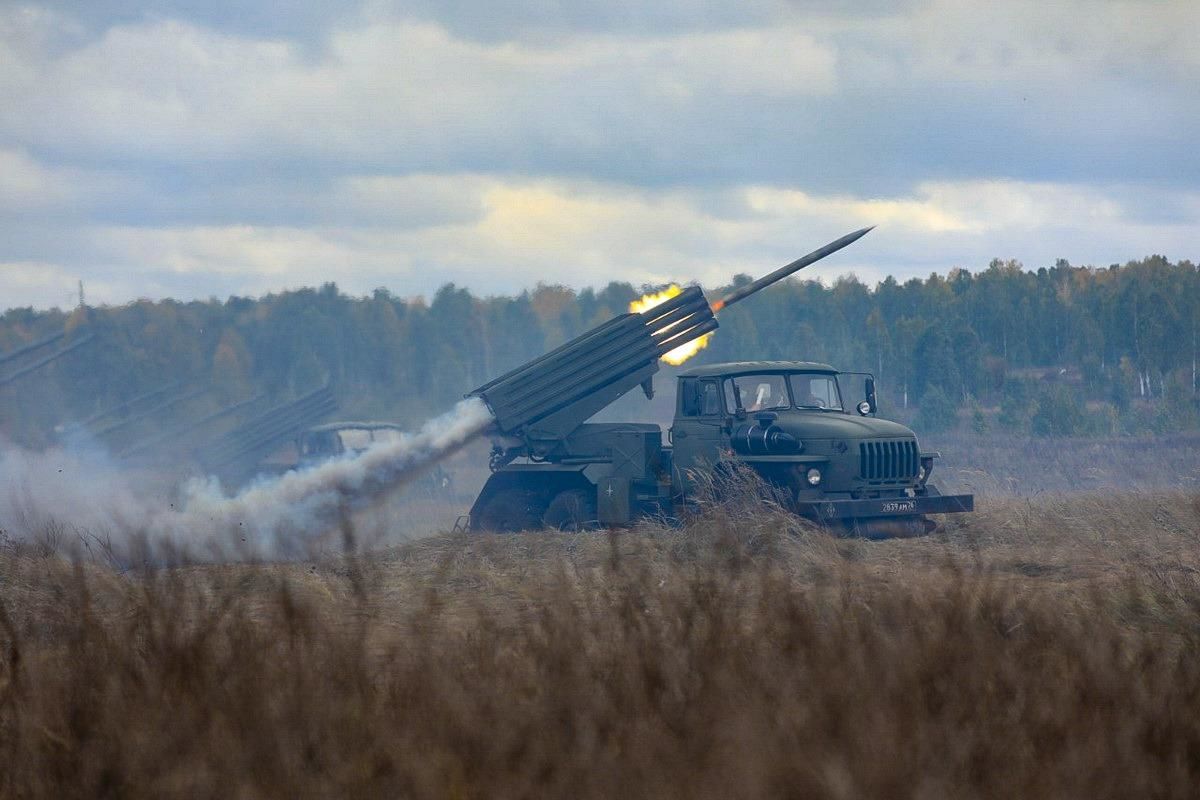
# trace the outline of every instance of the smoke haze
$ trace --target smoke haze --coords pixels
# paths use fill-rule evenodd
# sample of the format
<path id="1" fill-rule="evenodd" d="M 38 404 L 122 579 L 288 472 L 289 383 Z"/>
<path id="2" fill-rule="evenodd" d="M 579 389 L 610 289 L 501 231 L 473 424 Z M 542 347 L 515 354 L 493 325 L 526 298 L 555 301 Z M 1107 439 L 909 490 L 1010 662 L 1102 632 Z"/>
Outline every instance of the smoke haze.
<path id="1" fill-rule="evenodd" d="M 357 455 L 328 461 L 317 466 L 253 484 L 232 496 L 226 496 L 214 478 L 192 480 L 183 487 L 179 503 L 139 491 L 137 474 L 124 471 L 95 449 L 31 452 L 17 448 L 0 454 L 0 527 L 14 538 L 27 538 L 55 530 L 59 547 L 81 542 L 105 542 L 122 555 L 132 543 L 130 536 L 142 536 L 151 547 L 166 545 L 199 555 L 228 556 L 231 548 L 240 555 L 283 557 L 303 554 L 313 539 L 336 526 L 340 514 L 383 492 L 401 486 L 482 433 L 493 419 L 485 404 L 475 397 L 459 402 L 454 409 L 395 441 L 379 442 Z"/>

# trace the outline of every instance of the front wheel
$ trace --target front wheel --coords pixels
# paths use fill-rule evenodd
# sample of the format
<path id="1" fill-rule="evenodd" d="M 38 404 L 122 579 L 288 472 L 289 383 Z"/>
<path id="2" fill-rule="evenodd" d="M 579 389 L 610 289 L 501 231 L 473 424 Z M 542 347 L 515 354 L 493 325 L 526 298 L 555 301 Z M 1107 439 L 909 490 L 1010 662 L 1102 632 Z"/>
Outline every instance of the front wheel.
<path id="1" fill-rule="evenodd" d="M 594 492 L 578 489 L 562 491 L 552 499 L 542 519 L 543 523 L 548 527 L 563 531 L 575 531 L 592 530 L 599 527 Z"/>

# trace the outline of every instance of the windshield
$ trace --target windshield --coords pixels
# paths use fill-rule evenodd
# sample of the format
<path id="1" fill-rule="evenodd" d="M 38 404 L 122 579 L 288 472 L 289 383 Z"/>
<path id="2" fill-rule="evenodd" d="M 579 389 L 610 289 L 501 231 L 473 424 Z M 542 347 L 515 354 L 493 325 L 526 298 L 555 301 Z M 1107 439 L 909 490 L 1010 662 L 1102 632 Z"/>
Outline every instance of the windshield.
<path id="1" fill-rule="evenodd" d="M 319 432 L 312 432 L 302 437 L 301 448 L 302 456 L 330 456 L 340 454 L 342 450 L 341 442 L 335 431 L 321 431 Z"/>
<path id="2" fill-rule="evenodd" d="M 748 412 L 787 408 L 791 405 L 786 386 L 785 376 L 780 374 L 754 374 L 739 376 L 725 380 L 727 406 L 732 410 L 738 407 L 735 396 L 735 387 L 740 398 L 740 407 Z"/>
<path id="3" fill-rule="evenodd" d="M 843 410 L 840 395 L 835 375 L 827 374 L 799 373 L 790 376 L 792 391 L 797 407 L 804 408 Z"/>
<path id="4" fill-rule="evenodd" d="M 735 376 L 724 381 L 724 391 L 727 408 L 732 412 L 738 408 L 750 413 L 762 411 L 785 409 L 793 406 L 804 409 L 844 410 L 842 404 L 836 376 L 828 373 L 804 373 L 780 374 L 763 373 Z"/>
<path id="5" fill-rule="evenodd" d="M 371 431 L 366 429 L 354 428 L 347 428 L 339 431 L 339 434 L 344 447 L 349 450 L 358 451 L 364 450 L 370 445 L 371 439 Z"/>

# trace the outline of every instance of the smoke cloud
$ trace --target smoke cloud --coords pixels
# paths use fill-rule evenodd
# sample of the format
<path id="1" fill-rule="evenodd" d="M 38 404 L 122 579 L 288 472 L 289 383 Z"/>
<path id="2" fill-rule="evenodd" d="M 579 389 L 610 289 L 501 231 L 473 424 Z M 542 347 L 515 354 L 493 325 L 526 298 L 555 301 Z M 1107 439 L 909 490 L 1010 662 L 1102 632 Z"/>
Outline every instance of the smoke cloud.
<path id="1" fill-rule="evenodd" d="M 232 496 L 225 496 L 215 478 L 187 482 L 177 503 L 149 496 L 138 485 L 138 477 L 117 467 L 97 450 L 55 450 L 39 454 L 17 449 L 0 453 L 0 529 L 17 539 L 53 533 L 56 546 L 103 544 L 123 553 L 138 539 L 153 547 L 167 546 L 191 555 L 284 557 L 304 554 L 314 538 L 337 527 L 342 514 L 389 490 L 405 484 L 482 433 L 494 419 L 484 403 L 475 397 L 459 402 L 454 409 L 395 441 L 378 442 L 356 456 L 341 458 L 252 485 Z"/>
<path id="2" fill-rule="evenodd" d="M 52 537 L 57 545 L 83 538 L 107 539 L 132 530 L 143 529 L 147 518 L 147 492 L 140 489 L 136 478 L 115 466 L 100 449 L 83 445 L 43 452 L 32 452 L 0 442 L 0 531 L 13 538 Z"/>

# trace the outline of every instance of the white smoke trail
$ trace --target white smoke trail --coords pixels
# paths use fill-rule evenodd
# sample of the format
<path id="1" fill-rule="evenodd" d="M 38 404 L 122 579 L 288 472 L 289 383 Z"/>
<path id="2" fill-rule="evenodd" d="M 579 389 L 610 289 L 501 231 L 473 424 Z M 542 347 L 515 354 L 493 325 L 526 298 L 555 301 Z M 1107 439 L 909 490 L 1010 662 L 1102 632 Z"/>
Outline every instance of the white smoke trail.
<path id="1" fill-rule="evenodd" d="M 356 456 L 328 461 L 308 470 L 288 473 L 275 479 L 249 487 L 233 497 L 225 497 L 214 480 L 192 482 L 186 487 L 183 511 L 160 514 L 151 523 L 151 529 L 183 542 L 195 530 L 223 531 L 244 538 L 249 545 L 277 553 L 291 551 L 307 537 L 327 530 L 337 521 L 340 510 L 346 504 L 402 484 L 478 436 L 494 419 L 482 400 L 470 398 L 457 404 L 453 410 L 426 423 L 419 431 L 393 441 L 376 443 Z"/>
<path id="2" fill-rule="evenodd" d="M 78 545 L 80 537 L 107 538 L 143 527 L 147 518 L 146 493 L 135 490 L 137 479 L 115 467 L 100 448 L 83 445 L 37 453 L 0 442 L 0 531 L 12 538 L 52 537 L 54 546 Z"/>
<path id="3" fill-rule="evenodd" d="M 165 545 L 193 555 L 224 557 L 247 555 L 272 557 L 302 554 L 310 538 L 336 526 L 343 508 L 408 481 L 478 436 L 494 420 L 483 401 L 470 397 L 416 431 L 393 441 L 376 443 L 356 456 L 338 459 L 253 485 L 233 496 L 224 495 L 215 479 L 195 480 L 184 486 L 182 501 L 174 505 L 141 489 L 142 477 L 120 470 L 96 450 L 31 452 L 15 448 L 0 449 L 0 530 L 15 538 L 33 537 L 48 529 L 68 532 L 66 547 L 86 539 L 109 543 L 114 549 L 128 550 L 140 536 L 152 547 Z"/>

